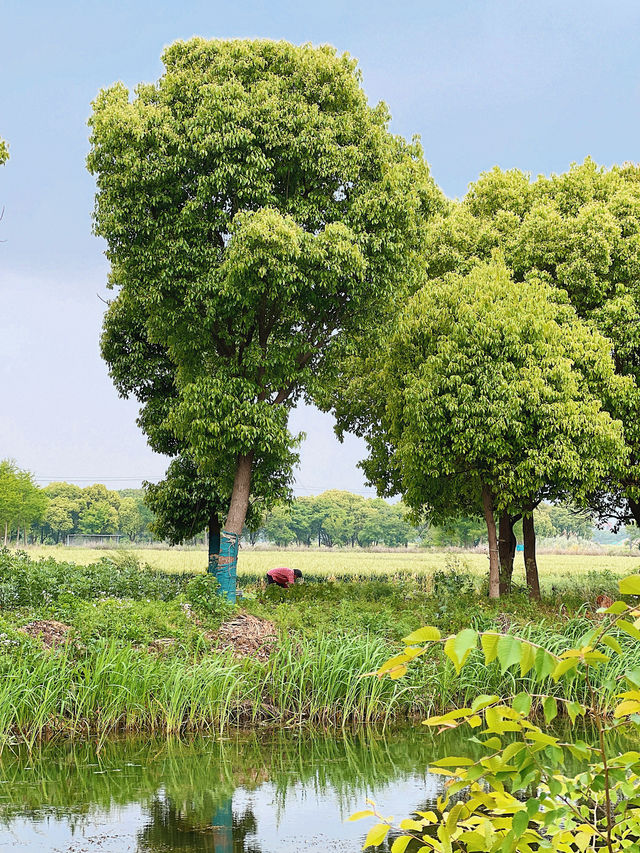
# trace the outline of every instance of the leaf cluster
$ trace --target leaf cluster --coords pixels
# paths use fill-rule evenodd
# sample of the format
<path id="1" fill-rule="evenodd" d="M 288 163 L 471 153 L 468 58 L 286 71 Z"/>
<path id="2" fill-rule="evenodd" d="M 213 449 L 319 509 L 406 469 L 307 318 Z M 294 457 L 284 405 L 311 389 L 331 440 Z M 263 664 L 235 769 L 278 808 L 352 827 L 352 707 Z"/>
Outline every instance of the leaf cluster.
<path id="1" fill-rule="evenodd" d="M 478 695 L 468 706 L 426 719 L 425 724 L 440 731 L 466 726 L 471 730 L 470 741 L 485 750 L 480 759 L 452 755 L 433 763 L 430 771 L 445 777 L 445 793 L 437 800 L 437 811 L 418 814 L 399 823 L 402 835 L 393 842 L 393 853 L 402 853 L 413 838 L 421 841 L 421 851 L 487 853 L 548 850 L 564 853 L 584 853 L 588 848 L 612 851 L 636 850 L 640 831 L 640 751 L 609 755 L 606 733 L 623 725 L 636 730 L 640 727 L 640 677 L 636 669 L 624 671 L 612 720 L 603 719 L 592 681 L 594 670 L 625 652 L 615 635 L 621 632 L 640 642 L 640 610 L 635 602 L 640 594 L 640 577 L 633 575 L 620 581 L 620 593 L 632 597 L 632 603 L 617 601 L 602 611 L 602 623 L 592 628 L 576 646 L 558 654 L 515 635 L 465 629 L 444 639 L 435 627 L 424 627 L 405 637 L 405 650 L 387 661 L 377 672 L 378 677 L 402 678 L 413 661 L 428 651 L 432 643 L 441 643 L 459 675 L 474 649 L 481 647 L 487 665 L 497 659 L 503 672 L 517 668 L 522 676 L 531 672 L 541 684 L 548 678 L 583 681 L 588 701 L 582 702 L 543 694 L 519 693 L 507 699 L 494 695 Z M 589 716 L 595 721 L 596 745 L 578 739 L 565 741 L 549 728 L 560 711 L 566 713 L 572 729 L 579 717 Z M 392 825 L 391 818 L 382 818 L 374 806 L 351 819 L 374 816 L 380 819 L 367 836 L 364 848 L 382 843 Z M 566 773 L 570 756 L 581 764 L 580 772 L 572 776 Z M 542 708 L 544 724 L 532 715 L 536 705 Z"/>

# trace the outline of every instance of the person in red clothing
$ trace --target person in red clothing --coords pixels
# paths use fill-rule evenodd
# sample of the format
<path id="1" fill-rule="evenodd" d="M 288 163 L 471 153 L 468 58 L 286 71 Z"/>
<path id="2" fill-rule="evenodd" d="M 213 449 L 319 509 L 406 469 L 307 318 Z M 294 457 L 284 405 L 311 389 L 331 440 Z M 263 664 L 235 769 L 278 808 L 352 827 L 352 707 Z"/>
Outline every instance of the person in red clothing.
<path id="1" fill-rule="evenodd" d="M 282 587 L 286 588 L 294 585 L 295 581 L 302 578 L 302 572 L 296 568 L 295 570 L 283 567 L 278 567 L 268 571 L 266 576 L 267 584 L 276 584 Z"/>

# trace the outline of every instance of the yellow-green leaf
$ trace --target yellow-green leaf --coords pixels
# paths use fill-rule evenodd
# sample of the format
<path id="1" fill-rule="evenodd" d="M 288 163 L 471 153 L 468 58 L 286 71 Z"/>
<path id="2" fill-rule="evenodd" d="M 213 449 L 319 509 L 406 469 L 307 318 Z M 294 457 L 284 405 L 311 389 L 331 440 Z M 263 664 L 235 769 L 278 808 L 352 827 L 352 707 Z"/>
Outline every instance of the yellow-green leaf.
<path id="1" fill-rule="evenodd" d="M 364 810 L 357 812 L 350 816 L 347 821 L 351 822 L 356 821 L 364 818 L 374 816 L 374 811 L 370 810 Z"/>
<path id="2" fill-rule="evenodd" d="M 435 642 L 441 639 L 441 633 L 436 627 L 430 626 L 426 626 L 413 632 L 403 639 L 403 642 L 408 645 L 426 642 Z"/>
<path id="3" fill-rule="evenodd" d="M 366 849 L 367 847 L 380 845 L 387 835 L 390 828 L 387 824 L 380 823 L 373 826 L 369 831 L 362 849 Z"/>
<path id="4" fill-rule="evenodd" d="M 499 638 L 499 634 L 489 633 L 483 633 L 481 636 L 481 643 L 485 658 L 485 663 L 488 664 L 497 658 L 497 647 Z"/>
<path id="5" fill-rule="evenodd" d="M 556 682 L 561 677 L 576 668 L 578 663 L 578 658 L 568 658 L 559 662 L 552 673 L 552 677 Z"/>
<path id="6" fill-rule="evenodd" d="M 637 575 L 631 575 L 623 579 L 619 583 L 619 589 L 621 594 L 640 595 L 640 575 L 636 574 Z"/>
<path id="7" fill-rule="evenodd" d="M 640 703 L 636 700 L 625 700 L 617 706 L 614 712 L 614 717 L 619 718 L 636 713 L 640 713 Z"/>
<path id="8" fill-rule="evenodd" d="M 401 836 L 395 839 L 392 845 L 391 849 L 391 853 L 404 853 L 408 845 L 412 841 L 412 836 Z"/>

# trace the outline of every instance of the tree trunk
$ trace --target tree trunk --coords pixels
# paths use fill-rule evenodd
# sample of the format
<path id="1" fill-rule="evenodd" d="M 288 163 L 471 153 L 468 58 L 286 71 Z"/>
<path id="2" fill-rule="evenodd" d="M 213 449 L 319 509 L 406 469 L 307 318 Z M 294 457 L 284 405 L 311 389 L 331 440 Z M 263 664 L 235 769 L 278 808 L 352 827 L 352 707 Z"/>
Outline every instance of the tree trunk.
<path id="1" fill-rule="evenodd" d="M 224 529 L 228 532 L 240 536 L 244 526 L 249 503 L 253 456 L 253 452 L 239 456 L 237 462 L 230 505 Z"/>
<path id="2" fill-rule="evenodd" d="M 536 553 L 535 526 L 534 528 L 533 508 L 529 508 L 523 515 L 523 527 L 524 555 L 527 584 L 530 598 L 537 600 L 541 599 Z"/>
<path id="3" fill-rule="evenodd" d="M 492 492 L 489 486 L 482 484 L 482 498 L 483 510 L 487 528 L 489 552 L 489 599 L 497 599 L 500 597 L 499 570 L 499 553 L 495 519 Z"/>
<path id="4" fill-rule="evenodd" d="M 508 511 L 503 511 L 500 516 L 499 521 L 499 538 L 498 542 L 499 556 L 499 586 L 500 596 L 511 594 L 513 569 L 514 563 L 515 549 L 512 544 L 514 539 L 513 528 L 511 517 Z"/>
<path id="5" fill-rule="evenodd" d="M 238 457 L 235 474 L 229 510 L 224 528 L 221 533 L 218 562 L 215 571 L 220 587 L 219 594 L 234 604 L 236 599 L 237 560 L 240 536 L 244 527 L 247 512 L 249 504 L 253 456 L 252 452 Z"/>
<path id="6" fill-rule="evenodd" d="M 217 513 L 212 513 L 209 518 L 208 531 L 208 563 L 207 572 L 216 575 L 218 565 L 220 546 L 220 535 L 221 527 L 219 518 Z"/>
<path id="7" fill-rule="evenodd" d="M 634 519 L 636 524 L 640 529 L 640 502 L 628 498 L 628 503 L 630 512 Z"/>
<path id="8" fill-rule="evenodd" d="M 499 521 L 499 542 L 498 546 L 499 550 L 500 572 L 500 596 L 510 594 L 512 590 L 512 579 L 517 542 L 514 532 L 514 526 L 521 519 L 521 514 L 511 515 L 508 511 L 501 514 Z"/>
<path id="9" fill-rule="evenodd" d="M 4 547 L 7 547 L 8 537 L 8 523 L 9 522 L 5 521 L 4 541 Z"/>

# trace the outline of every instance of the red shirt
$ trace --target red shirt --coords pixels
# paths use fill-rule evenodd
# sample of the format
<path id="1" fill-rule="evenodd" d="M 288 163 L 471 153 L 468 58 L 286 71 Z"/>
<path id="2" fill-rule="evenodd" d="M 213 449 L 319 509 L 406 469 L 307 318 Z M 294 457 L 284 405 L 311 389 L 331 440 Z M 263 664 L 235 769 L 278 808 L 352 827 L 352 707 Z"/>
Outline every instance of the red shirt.
<path id="1" fill-rule="evenodd" d="M 276 584 L 284 587 L 295 584 L 295 579 L 294 570 L 283 567 L 280 567 L 269 570 L 267 573 Z"/>

